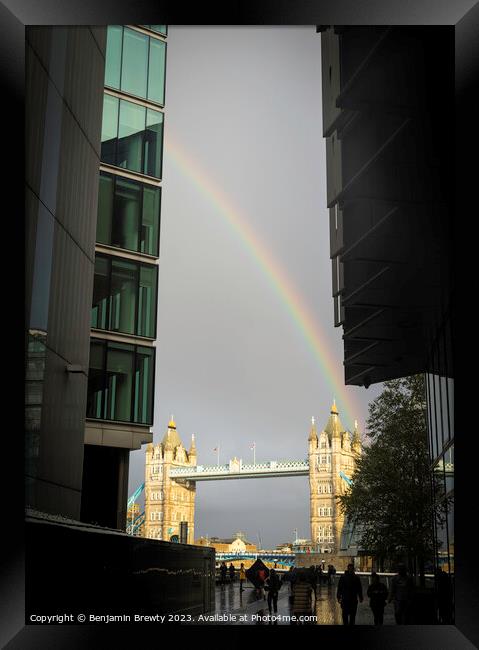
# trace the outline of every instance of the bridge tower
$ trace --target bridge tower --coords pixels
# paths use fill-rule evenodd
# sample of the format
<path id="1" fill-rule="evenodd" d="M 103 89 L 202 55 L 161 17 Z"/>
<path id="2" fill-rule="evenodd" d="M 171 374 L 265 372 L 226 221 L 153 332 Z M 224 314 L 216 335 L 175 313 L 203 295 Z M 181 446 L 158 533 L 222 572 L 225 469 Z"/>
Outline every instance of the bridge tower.
<path id="1" fill-rule="evenodd" d="M 175 422 L 172 416 L 168 424 L 168 428 L 161 442 L 156 445 L 151 444 L 147 445 L 145 469 L 145 537 L 170 541 L 180 541 L 180 522 L 188 522 L 187 543 L 193 544 L 194 538 L 194 518 L 196 486 L 194 481 L 178 482 L 170 478 L 169 472 L 172 467 L 191 467 L 196 466 L 197 461 L 195 440 L 193 434 L 190 448 L 188 452 L 184 447 L 177 431 Z"/>
<path id="2" fill-rule="evenodd" d="M 314 544 L 322 548 L 330 549 L 333 554 L 340 551 L 344 524 L 344 517 L 336 498 L 347 490 L 347 484 L 341 476 L 340 472 L 351 478 L 356 466 L 356 459 L 361 453 L 361 441 L 356 421 L 352 439 L 350 432 L 345 430 L 340 420 L 335 400 L 331 408 L 330 415 L 324 428 L 318 435 L 313 417 L 308 441 L 309 445 L 310 509 L 311 538 Z"/>

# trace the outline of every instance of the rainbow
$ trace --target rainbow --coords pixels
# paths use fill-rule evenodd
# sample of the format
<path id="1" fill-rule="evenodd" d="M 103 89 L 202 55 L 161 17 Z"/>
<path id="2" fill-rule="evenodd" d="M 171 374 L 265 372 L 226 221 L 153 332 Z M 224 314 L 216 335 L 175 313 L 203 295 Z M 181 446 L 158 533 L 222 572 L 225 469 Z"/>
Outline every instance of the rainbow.
<path id="1" fill-rule="evenodd" d="M 204 170 L 169 136 L 165 141 L 165 156 L 169 157 L 183 175 L 187 177 L 204 197 L 213 205 L 248 251 L 276 293 L 319 364 L 323 376 L 330 386 L 338 404 L 339 412 L 345 414 L 351 424 L 357 417 L 357 413 L 362 412 L 358 406 L 345 391 L 345 386 L 339 371 L 340 365 L 330 352 L 326 336 L 308 309 L 299 293 L 271 253 L 260 240 L 248 221 L 231 203 L 221 189 L 210 180 Z"/>

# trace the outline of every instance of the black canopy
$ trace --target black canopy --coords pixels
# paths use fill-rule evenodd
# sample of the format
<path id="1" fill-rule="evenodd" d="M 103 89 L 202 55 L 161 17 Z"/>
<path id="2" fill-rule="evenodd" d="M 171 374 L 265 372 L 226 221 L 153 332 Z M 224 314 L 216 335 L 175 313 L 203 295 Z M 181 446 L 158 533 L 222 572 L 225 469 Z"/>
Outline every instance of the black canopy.
<path id="1" fill-rule="evenodd" d="M 266 577 L 268 577 L 270 572 L 267 566 L 263 563 L 261 559 L 257 559 L 250 568 L 245 571 L 246 576 L 251 583 L 256 587 L 260 587 L 263 583 L 258 579 L 258 571 L 262 568 L 265 572 Z"/>

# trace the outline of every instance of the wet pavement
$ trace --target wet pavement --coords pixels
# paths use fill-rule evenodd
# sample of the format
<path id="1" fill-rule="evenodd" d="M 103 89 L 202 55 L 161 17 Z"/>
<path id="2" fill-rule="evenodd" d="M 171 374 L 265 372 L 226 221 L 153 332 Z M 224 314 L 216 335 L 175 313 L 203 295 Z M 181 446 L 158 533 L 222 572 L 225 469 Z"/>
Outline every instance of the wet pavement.
<path id="1" fill-rule="evenodd" d="M 301 622 L 293 619 L 292 600 L 288 583 L 284 584 L 279 592 L 278 603 L 278 611 L 269 618 L 267 601 L 262 597 L 258 598 L 252 585 L 248 584 L 242 593 L 237 583 L 216 586 L 216 608 L 210 619 L 202 621 L 214 624 L 235 625 L 276 624 L 285 625 L 297 624 L 328 625 L 342 625 L 341 607 L 336 599 L 337 578 L 330 587 L 326 584 L 317 587 L 316 600 L 313 596 L 313 608 L 311 620 Z M 373 616 L 369 605 L 369 601 L 366 597 L 358 606 L 356 621 L 356 625 L 373 625 Z M 384 613 L 384 625 L 395 625 L 393 604 L 387 604 Z M 364 595 L 367 588 L 367 580 L 363 584 Z"/>

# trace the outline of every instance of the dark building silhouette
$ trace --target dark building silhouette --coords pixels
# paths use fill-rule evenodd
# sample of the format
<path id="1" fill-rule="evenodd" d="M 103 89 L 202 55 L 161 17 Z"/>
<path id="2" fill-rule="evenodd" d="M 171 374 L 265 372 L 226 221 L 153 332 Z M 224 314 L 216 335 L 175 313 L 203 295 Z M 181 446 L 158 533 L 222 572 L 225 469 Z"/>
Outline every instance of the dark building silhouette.
<path id="1" fill-rule="evenodd" d="M 327 155 L 327 198 L 330 215 L 330 244 L 335 326 L 343 327 L 345 384 L 361 386 L 424 372 L 427 392 L 427 419 L 431 464 L 435 478 L 433 488 L 437 506 L 443 510 L 445 524 L 435 523 L 435 562 L 449 574 L 454 575 L 454 538 L 452 497 L 454 493 L 454 450 L 453 273 L 452 267 L 454 155 L 452 130 L 448 127 L 454 120 L 454 30 L 449 27 L 320 27 L 322 44 L 323 126 Z"/>

